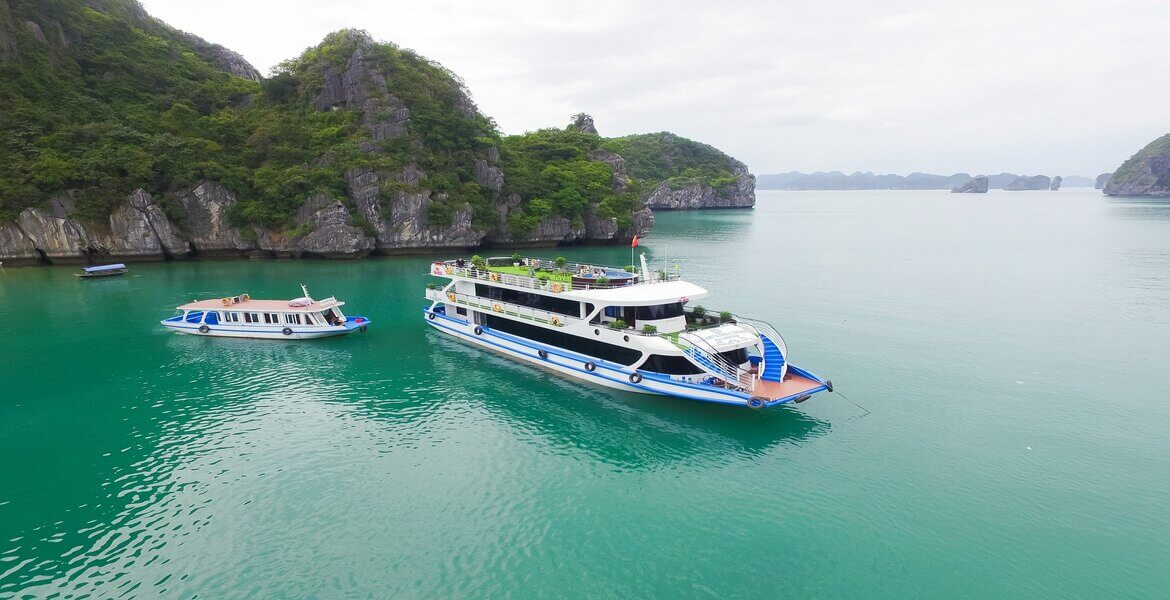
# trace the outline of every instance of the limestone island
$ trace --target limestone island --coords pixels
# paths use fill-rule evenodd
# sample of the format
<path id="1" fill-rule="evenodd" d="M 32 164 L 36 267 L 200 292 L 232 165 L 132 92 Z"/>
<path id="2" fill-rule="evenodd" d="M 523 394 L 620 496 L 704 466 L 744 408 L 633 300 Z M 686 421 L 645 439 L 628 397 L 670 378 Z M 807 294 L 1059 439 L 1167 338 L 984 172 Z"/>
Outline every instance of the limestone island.
<path id="1" fill-rule="evenodd" d="M 264 77 L 239 54 L 175 29 L 150 15 L 134 0 L 60 3 L 0 3 L 0 95 L 6 99 L 0 134 L 12 143 L 0 144 L 0 259 L 8 265 L 248 256 L 350 258 L 441 249 L 624 243 L 653 227 L 652 209 L 750 208 L 755 202 L 755 178 L 742 163 L 712 147 L 666 132 L 609 138 L 599 135 L 591 116 L 576 114 L 569 125 L 506 136 L 474 103 L 458 76 L 424 56 L 352 29 L 337 31 Z"/>

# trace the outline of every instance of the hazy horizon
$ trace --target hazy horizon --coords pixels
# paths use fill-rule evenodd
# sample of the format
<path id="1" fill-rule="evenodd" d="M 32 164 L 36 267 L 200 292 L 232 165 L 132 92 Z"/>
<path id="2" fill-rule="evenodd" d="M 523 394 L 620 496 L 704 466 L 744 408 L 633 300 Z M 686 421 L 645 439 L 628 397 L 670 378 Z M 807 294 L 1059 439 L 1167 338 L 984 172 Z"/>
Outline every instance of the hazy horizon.
<path id="1" fill-rule="evenodd" d="M 748 164 L 754 174 L 826 171 L 890 173 L 1001 173 L 1095 176 L 1112 170 L 1147 143 L 1170 130 L 1164 99 L 1170 92 L 1170 78 L 1162 77 L 1163 33 L 1170 19 L 1170 6 L 1146 0 L 1101 5 L 1085 2 L 1012 3 L 996 0 L 978 5 L 943 6 L 919 0 L 857 6 L 842 2 L 745 3 L 718 7 L 699 2 L 629 4 L 608 0 L 582 5 L 546 5 L 533 1 L 493 5 L 454 1 L 394 5 L 362 0 L 346 0 L 325 4 L 301 0 L 242 3 L 211 0 L 196 4 L 141 0 L 148 12 L 172 25 L 241 53 L 263 73 L 320 41 L 328 32 L 352 26 L 438 61 L 464 79 L 477 105 L 507 133 L 564 126 L 574 112 L 590 112 L 604 136 L 667 130 L 716 146 Z"/>

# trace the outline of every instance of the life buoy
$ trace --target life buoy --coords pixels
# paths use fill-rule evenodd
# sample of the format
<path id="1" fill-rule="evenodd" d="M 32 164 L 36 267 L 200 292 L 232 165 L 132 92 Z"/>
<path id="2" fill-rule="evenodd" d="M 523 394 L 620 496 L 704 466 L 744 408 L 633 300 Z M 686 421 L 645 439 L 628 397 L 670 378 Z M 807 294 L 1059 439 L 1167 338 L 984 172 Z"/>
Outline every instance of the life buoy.
<path id="1" fill-rule="evenodd" d="M 454 302 L 456 299 L 456 294 L 452 292 L 447 292 L 447 297 L 449 301 Z"/>
<path id="2" fill-rule="evenodd" d="M 495 272 L 491 272 L 489 275 L 490 280 L 494 282 L 499 282 L 500 278 L 499 274 Z"/>
<path id="3" fill-rule="evenodd" d="M 503 312 L 503 308 L 499 303 L 495 303 L 492 308 L 494 312 Z"/>
<path id="4" fill-rule="evenodd" d="M 360 332 L 365 333 L 367 330 L 367 326 L 365 325 L 363 325 L 359 327 Z"/>
<path id="5" fill-rule="evenodd" d="M 630 382 L 635 384 L 639 383 L 643 380 L 643 376 L 638 372 L 630 373 L 629 380 Z"/>
<path id="6" fill-rule="evenodd" d="M 290 327 L 286 327 L 282 329 L 282 334 L 286 336 L 292 335 L 293 331 Z"/>
<path id="7" fill-rule="evenodd" d="M 758 409 L 763 408 L 766 404 L 766 399 L 758 396 L 754 396 L 749 398 L 747 402 L 748 407 L 754 409 Z"/>
<path id="8" fill-rule="evenodd" d="M 554 326 L 562 326 L 562 322 L 560 318 L 556 316 L 554 316 L 550 318 L 550 323 Z"/>
<path id="9" fill-rule="evenodd" d="M 231 298 L 226 297 L 221 299 L 222 305 L 227 306 L 231 304 Z"/>
<path id="10" fill-rule="evenodd" d="M 250 301 L 250 295 L 246 293 L 244 294 L 242 294 L 241 297 L 243 301 Z"/>
<path id="11" fill-rule="evenodd" d="M 544 350 L 539 350 L 538 352 L 538 356 L 542 359 L 547 360 L 548 358 L 548 352 Z"/>
<path id="12" fill-rule="evenodd" d="M 432 311 L 428 313 L 427 318 L 430 320 L 434 320 L 436 317 L 435 313 Z"/>
<path id="13" fill-rule="evenodd" d="M 477 325 L 474 329 L 473 331 L 475 335 L 480 336 L 478 335 L 482 335 L 483 331 L 482 327 Z"/>
<path id="14" fill-rule="evenodd" d="M 449 275 L 453 274 L 453 267 L 449 265 L 445 266 L 444 270 L 447 275 Z"/>
<path id="15" fill-rule="evenodd" d="M 199 333 L 205 334 L 209 332 L 210 328 L 206 325 L 201 325 L 198 329 Z"/>
<path id="16" fill-rule="evenodd" d="M 551 291 L 554 293 L 560 293 L 563 291 L 563 287 L 561 283 L 554 282 L 551 287 Z"/>
<path id="17" fill-rule="evenodd" d="M 595 363 L 591 362 L 586 362 L 584 366 L 587 371 L 591 372 L 595 371 L 596 367 Z"/>

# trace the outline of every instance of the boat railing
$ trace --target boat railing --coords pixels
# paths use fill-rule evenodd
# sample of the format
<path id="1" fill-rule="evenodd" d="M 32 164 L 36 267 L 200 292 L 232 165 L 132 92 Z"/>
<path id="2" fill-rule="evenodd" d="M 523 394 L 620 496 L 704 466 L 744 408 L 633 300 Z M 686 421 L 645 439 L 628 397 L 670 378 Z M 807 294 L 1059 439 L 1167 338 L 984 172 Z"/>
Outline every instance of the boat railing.
<path id="1" fill-rule="evenodd" d="M 774 342 L 777 346 L 786 360 L 789 355 L 785 340 L 776 328 L 766 321 L 762 320 L 749 318 L 737 315 L 733 318 L 740 324 L 745 325 L 753 330 L 758 335 L 762 333 Z"/>
<path id="2" fill-rule="evenodd" d="M 493 283 L 501 283 L 517 287 L 555 293 L 573 290 L 606 289 L 628 285 L 638 285 L 679 280 L 679 274 L 659 271 L 646 274 L 636 273 L 636 278 L 621 281 L 613 280 L 603 283 L 588 283 L 574 282 L 573 274 L 586 270 L 597 269 L 616 272 L 626 272 L 624 268 L 598 265 L 587 265 L 579 263 L 570 263 L 560 266 L 553 261 L 541 259 L 526 259 L 524 264 L 538 274 L 532 276 L 515 274 L 492 270 L 490 263 L 483 269 L 469 263 L 459 265 L 456 260 L 437 263 L 445 276 L 456 276 Z M 557 273 L 561 277 L 553 277 L 552 273 Z M 436 271 L 432 270 L 432 274 L 439 275 Z"/>
<path id="3" fill-rule="evenodd" d="M 686 356 L 703 368 L 713 371 L 726 382 L 740 389 L 749 393 L 754 391 L 756 379 L 753 373 L 725 359 L 718 350 L 701 336 L 683 332 L 660 335 L 683 351 Z"/>
<path id="4" fill-rule="evenodd" d="M 439 301 L 449 305 L 472 308 L 490 314 L 497 314 L 511 316 L 549 325 L 560 326 L 581 322 L 580 318 L 565 315 L 558 313 L 521 305 L 509 303 L 482 297 L 458 293 L 450 290 L 445 292 L 438 289 L 428 289 L 427 294 L 428 300 Z"/>

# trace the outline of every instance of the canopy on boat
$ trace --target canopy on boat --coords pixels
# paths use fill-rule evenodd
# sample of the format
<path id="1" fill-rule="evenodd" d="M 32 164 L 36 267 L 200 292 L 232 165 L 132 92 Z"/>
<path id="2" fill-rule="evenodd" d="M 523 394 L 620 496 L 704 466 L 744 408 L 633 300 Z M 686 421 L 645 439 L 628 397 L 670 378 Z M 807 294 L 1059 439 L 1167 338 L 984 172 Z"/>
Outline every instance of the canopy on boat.
<path id="1" fill-rule="evenodd" d="M 91 267 L 84 267 L 83 270 L 88 273 L 101 272 L 115 270 L 125 270 L 127 266 L 121 263 L 116 263 L 118 264 L 103 265 Z"/>

